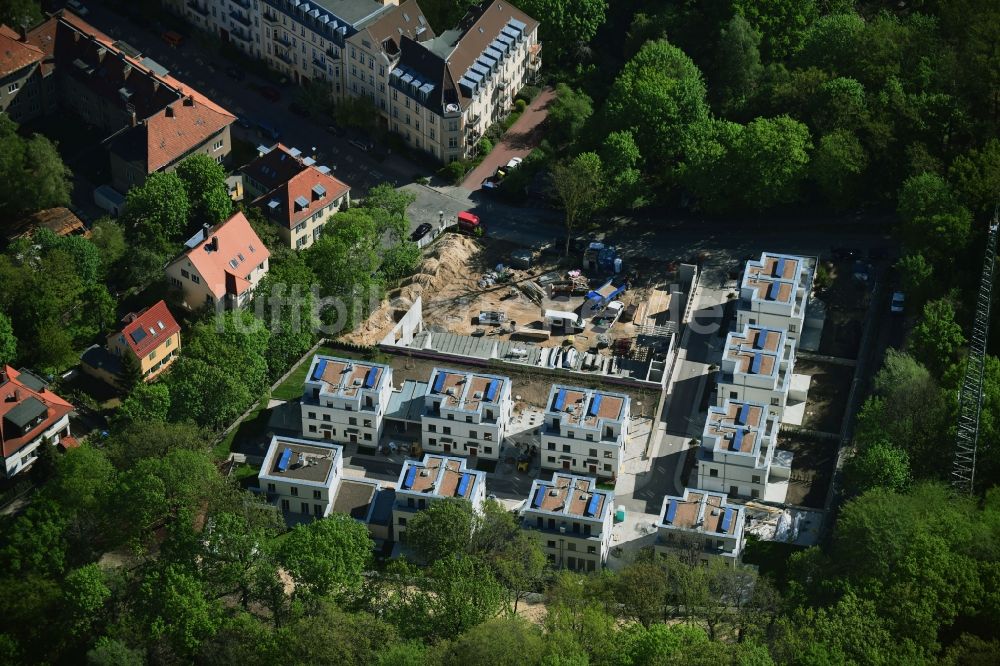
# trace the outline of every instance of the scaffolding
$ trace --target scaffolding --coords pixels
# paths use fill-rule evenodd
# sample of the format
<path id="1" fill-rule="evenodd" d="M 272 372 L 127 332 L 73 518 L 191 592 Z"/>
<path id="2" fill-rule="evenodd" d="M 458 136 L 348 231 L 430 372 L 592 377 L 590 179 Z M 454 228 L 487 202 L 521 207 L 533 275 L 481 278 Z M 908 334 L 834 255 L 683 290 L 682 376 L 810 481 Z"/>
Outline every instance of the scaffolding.
<path id="1" fill-rule="evenodd" d="M 956 437 L 956 447 L 952 480 L 953 485 L 958 492 L 973 493 L 977 443 L 982 402 L 982 390 L 989 325 L 998 225 L 998 216 L 996 210 L 989 229 L 983 267 L 977 296 L 975 314 L 964 376 L 959 395 L 959 412 Z"/>

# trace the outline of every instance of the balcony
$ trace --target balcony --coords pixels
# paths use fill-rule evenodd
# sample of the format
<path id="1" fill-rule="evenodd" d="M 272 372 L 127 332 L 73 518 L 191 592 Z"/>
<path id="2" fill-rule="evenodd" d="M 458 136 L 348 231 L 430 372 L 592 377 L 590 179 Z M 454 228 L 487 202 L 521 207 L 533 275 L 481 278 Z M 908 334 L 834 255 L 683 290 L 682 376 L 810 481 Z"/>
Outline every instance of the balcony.
<path id="1" fill-rule="evenodd" d="M 241 30 L 236 29 L 229 32 L 230 36 L 247 43 L 252 43 L 252 38 L 248 31 L 245 32 Z"/>
<path id="2" fill-rule="evenodd" d="M 280 19 L 276 12 L 272 9 L 268 8 L 263 12 L 262 17 L 265 23 L 274 24 L 280 24 Z"/>
<path id="3" fill-rule="evenodd" d="M 312 58 L 312 62 L 314 66 L 321 70 L 326 71 L 327 64 L 325 59 L 318 57 L 314 55 Z"/>
<path id="4" fill-rule="evenodd" d="M 287 48 L 291 48 L 292 43 L 289 37 L 288 37 L 282 33 L 275 31 L 273 35 L 273 40 L 277 43 L 286 47 Z"/>
<path id="5" fill-rule="evenodd" d="M 245 9 L 250 10 L 252 7 L 250 0 L 230 0 L 232 3 L 244 8 Z"/>
<path id="6" fill-rule="evenodd" d="M 233 20 L 242 25 L 248 28 L 252 26 L 250 18 L 237 11 L 230 11 L 229 15 Z"/>
<path id="7" fill-rule="evenodd" d="M 204 17 L 209 16 L 210 12 L 209 8 L 207 6 L 203 6 L 194 0 L 190 0 L 192 1 L 187 2 L 187 7 L 196 13 Z"/>
<path id="8" fill-rule="evenodd" d="M 290 54 L 282 52 L 276 50 L 275 55 L 278 59 L 284 62 L 289 65 L 293 66 L 296 64 Z"/>

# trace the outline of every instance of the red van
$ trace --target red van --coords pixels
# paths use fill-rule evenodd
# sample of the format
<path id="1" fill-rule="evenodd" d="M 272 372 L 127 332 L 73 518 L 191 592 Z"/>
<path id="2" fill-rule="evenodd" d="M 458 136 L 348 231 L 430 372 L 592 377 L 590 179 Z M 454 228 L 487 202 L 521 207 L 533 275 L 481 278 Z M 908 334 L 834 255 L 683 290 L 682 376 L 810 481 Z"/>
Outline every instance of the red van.
<path id="1" fill-rule="evenodd" d="M 477 233 L 477 229 L 482 229 L 481 233 L 485 233 L 485 225 L 482 224 L 479 217 L 467 211 L 457 213 L 457 222 L 459 230 L 464 233 L 474 234 Z"/>

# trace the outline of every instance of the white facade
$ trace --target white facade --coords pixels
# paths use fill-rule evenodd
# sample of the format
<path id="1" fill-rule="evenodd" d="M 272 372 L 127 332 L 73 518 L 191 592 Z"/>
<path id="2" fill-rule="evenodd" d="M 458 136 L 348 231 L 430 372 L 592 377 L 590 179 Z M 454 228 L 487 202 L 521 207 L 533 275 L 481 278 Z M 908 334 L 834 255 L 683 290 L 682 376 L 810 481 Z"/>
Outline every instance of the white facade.
<path id="1" fill-rule="evenodd" d="M 630 397 L 624 394 L 554 384 L 550 392 L 541 433 L 541 467 L 606 478 L 616 479 L 620 471 L 628 438 L 628 426 L 630 418 Z"/>
<path id="2" fill-rule="evenodd" d="M 408 460 L 404 463 L 397 485 L 392 521 L 393 537 L 397 542 L 405 542 L 408 522 L 416 512 L 425 509 L 433 502 L 445 498 L 457 498 L 469 501 L 476 512 L 480 512 L 485 498 L 485 473 L 467 468 L 465 459 L 431 454 L 426 454 L 422 461 Z"/>
<path id="3" fill-rule="evenodd" d="M 513 411 L 510 379 L 502 376 L 437 368 L 433 368 L 424 401 L 425 410 L 421 420 L 421 438 L 423 449 L 427 451 L 495 460 L 499 460 L 500 451 Z"/>
<path id="4" fill-rule="evenodd" d="M 15 451 L 4 460 L 6 478 L 10 478 L 19 473 L 32 464 L 38 456 L 37 451 L 47 437 L 53 445 L 58 445 L 62 436 L 70 436 L 69 414 L 66 414 L 48 428 L 41 432 L 27 444 Z"/>
<path id="5" fill-rule="evenodd" d="M 343 450 L 339 445 L 299 439 L 273 436 L 258 477 L 259 488 L 267 495 L 268 500 L 278 505 L 284 514 L 294 513 L 321 518 L 329 515 L 343 474 Z"/>
<path id="6" fill-rule="evenodd" d="M 752 260 L 747 263 L 741 285 L 737 313 L 737 330 L 749 325 L 755 325 L 785 330 L 790 340 L 797 341 L 805 325 L 806 307 L 813 284 L 814 263 L 803 257 L 764 252 L 759 260 Z"/>
<path id="7" fill-rule="evenodd" d="M 545 554 L 554 566 L 582 571 L 598 571 L 606 561 L 610 549 L 613 518 L 614 492 L 597 489 L 597 479 L 556 472 L 550 481 L 538 479 L 533 482 L 527 506 L 522 513 L 522 527 L 536 535 Z"/>
<path id="8" fill-rule="evenodd" d="M 313 358 L 306 378 L 301 403 L 303 437 L 355 444 L 367 447 L 377 447 L 384 427 L 384 417 L 392 391 L 392 369 L 389 365 L 318 355 Z"/>
<path id="9" fill-rule="evenodd" d="M 779 421 L 769 407 L 762 404 L 727 400 L 722 407 L 710 407 L 698 453 L 696 476 L 698 489 L 725 493 L 729 495 L 778 502 L 784 502 L 791 466 L 791 454 L 776 449 Z"/>
<path id="10" fill-rule="evenodd" d="M 691 556 L 706 563 L 712 557 L 721 557 L 734 564 L 739 563 L 744 541 L 745 511 L 742 506 L 731 506 L 724 493 L 709 492 L 687 488 L 682 496 L 664 496 L 655 548 L 658 553 L 665 554 L 672 552 L 679 554 L 683 557 Z"/>
<path id="11" fill-rule="evenodd" d="M 770 407 L 780 419 L 783 415 L 789 397 L 795 356 L 795 343 L 787 338 L 784 330 L 748 325 L 739 332 L 735 331 L 728 334 L 723 354 L 719 376 L 716 405 L 721 408 L 727 400 L 761 403 Z"/>

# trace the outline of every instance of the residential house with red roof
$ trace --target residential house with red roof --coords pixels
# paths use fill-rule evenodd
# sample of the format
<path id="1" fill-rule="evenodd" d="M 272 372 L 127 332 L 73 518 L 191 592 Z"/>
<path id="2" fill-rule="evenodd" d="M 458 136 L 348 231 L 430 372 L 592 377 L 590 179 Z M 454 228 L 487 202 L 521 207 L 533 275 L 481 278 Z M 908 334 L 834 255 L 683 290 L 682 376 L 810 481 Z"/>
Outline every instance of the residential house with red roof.
<path id="1" fill-rule="evenodd" d="M 102 33 L 71 12 L 62 10 L 29 31 L 25 37 L 26 45 L 39 52 L 38 69 L 43 82 L 39 113 L 52 113 L 58 108 L 66 109 L 113 138 L 109 143 L 113 186 L 124 194 L 131 185 L 141 184 L 149 173 L 171 170 L 188 155 L 203 152 L 222 162 L 231 150 L 230 127 L 236 116 L 171 75 L 167 69 L 132 46 Z"/>
<path id="2" fill-rule="evenodd" d="M 70 431 L 69 415 L 74 409 L 72 405 L 47 389 L 47 382 L 30 372 L 23 369 L 19 371 L 9 366 L 0 366 L 0 440 L 4 461 L 4 477 L 9 479 L 27 469 L 38 458 L 37 449 L 47 438 L 52 445 L 64 444 L 70 446 L 74 444 Z"/>
<path id="3" fill-rule="evenodd" d="M 242 212 L 238 212 L 214 228 L 206 226 L 185 243 L 185 251 L 166 266 L 166 272 L 170 284 L 181 292 L 181 304 L 191 311 L 207 306 L 226 309 L 240 308 L 248 303 L 255 288 L 268 270 L 269 252 Z"/>
<path id="4" fill-rule="evenodd" d="M 40 64 L 44 57 L 43 51 L 28 40 L 26 32 L 18 32 L 4 25 L 0 25 L 0 112 L 5 112 L 16 122 L 20 123 L 41 115 L 41 73 Z"/>
<path id="5" fill-rule="evenodd" d="M 280 237 L 293 249 L 303 249 L 310 246 L 320 235 L 324 226 L 333 214 L 350 205 L 350 186 L 334 177 L 328 167 L 316 164 L 312 158 L 303 156 L 299 150 L 279 143 L 269 149 L 261 148 L 258 157 L 241 169 L 247 197 L 252 199 L 252 204 L 263 212 L 266 218 L 278 227 Z"/>
<path id="6" fill-rule="evenodd" d="M 164 301 L 160 300 L 156 304 L 137 313 L 131 313 L 123 319 L 124 327 L 108 336 L 106 350 L 96 346 L 87 350 L 82 357 L 82 367 L 84 371 L 114 386 L 121 386 L 122 358 L 131 354 L 138 362 L 143 382 L 152 381 L 164 371 L 176 360 L 181 347 L 180 328 Z"/>

